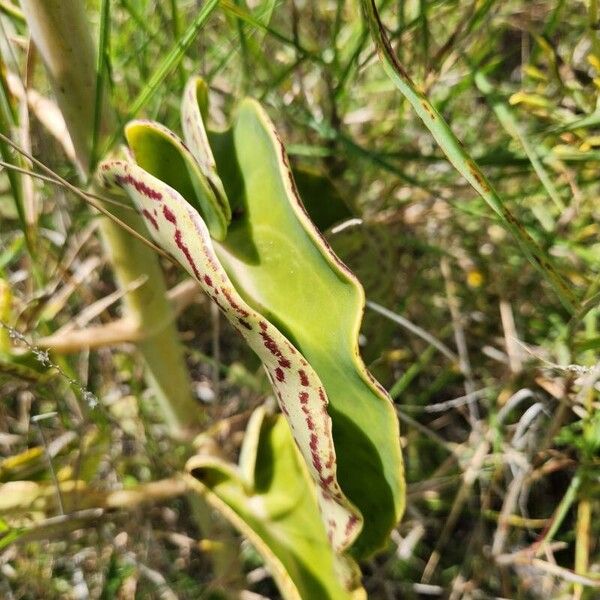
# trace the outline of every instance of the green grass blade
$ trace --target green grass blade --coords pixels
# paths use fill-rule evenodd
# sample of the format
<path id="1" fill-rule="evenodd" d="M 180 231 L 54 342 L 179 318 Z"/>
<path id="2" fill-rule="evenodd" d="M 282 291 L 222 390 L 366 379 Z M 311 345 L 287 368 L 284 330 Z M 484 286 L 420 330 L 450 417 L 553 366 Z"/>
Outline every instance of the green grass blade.
<path id="1" fill-rule="evenodd" d="M 509 106 L 508 102 L 503 101 L 501 97 L 494 93 L 492 85 L 485 75 L 481 70 L 474 73 L 474 81 L 478 89 L 486 98 L 500 123 L 511 137 L 513 137 L 522 147 L 537 175 L 549 196 L 560 211 L 565 211 L 565 205 L 559 193 L 545 168 L 537 151 L 530 142 L 528 138 L 523 131 Z"/>
<path id="2" fill-rule="evenodd" d="M 172 25 L 172 30 L 174 38 L 177 39 L 180 37 L 181 26 L 180 25 L 180 16 L 177 3 L 177 0 L 170 0 L 170 8 Z M 179 77 L 181 86 L 185 84 L 185 70 L 182 63 L 179 61 L 178 67 Z"/>
<path id="3" fill-rule="evenodd" d="M 566 309 L 571 313 L 575 312 L 578 302 L 577 297 L 562 278 L 543 251 L 503 203 L 501 199 L 479 167 L 471 158 L 447 123 L 423 93 L 419 90 L 395 55 L 377 11 L 375 0 L 362 0 L 366 18 L 379 55 L 386 73 L 415 110 L 451 163 L 498 216 L 502 224 L 516 239 L 526 257 L 552 287 Z"/>
<path id="4" fill-rule="evenodd" d="M 97 161 L 97 155 L 100 132 L 102 121 L 105 76 L 107 65 L 109 59 L 108 52 L 108 48 L 110 28 L 110 0 L 102 0 L 102 5 L 100 11 L 100 23 L 99 46 L 97 58 L 96 73 L 95 103 L 94 106 L 94 122 L 92 136 L 90 164 L 90 172 L 94 172 Z"/>
<path id="5" fill-rule="evenodd" d="M 28 249 L 32 252 L 32 232 L 27 220 L 21 175 L 17 170 L 7 168 L 5 170 L 9 183 L 19 222 L 20 227 L 24 234 Z M 9 98 L 8 87 L 2 74 L 0 76 L 0 132 L 4 132 L 7 137 L 12 137 L 12 131 L 16 128 L 15 116 L 11 107 Z M 16 167 L 22 166 L 21 157 L 15 155 L 11 148 L 4 141 L 0 141 L 0 156 L 7 163 Z"/>
<path id="6" fill-rule="evenodd" d="M 294 40 L 290 39 L 280 32 L 265 23 L 261 16 L 256 16 L 243 8 L 235 4 L 228 0 L 221 0 L 220 3 L 223 10 L 227 13 L 267 33 L 272 37 L 285 45 L 294 48 L 300 54 L 308 58 L 318 64 L 324 64 L 324 61 L 318 52 L 314 52 L 304 47 Z"/>
<path id="7" fill-rule="evenodd" d="M 24 15 L 21 10 L 10 2 L 6 0 L 0 0 L 0 12 L 19 21 L 24 23 L 25 19 Z"/>
<path id="8" fill-rule="evenodd" d="M 123 122 L 131 121 L 147 103 L 157 90 L 166 77 L 176 68 L 195 39 L 198 32 L 205 24 L 219 3 L 219 0 L 207 0 L 193 21 L 178 41 L 175 46 L 165 57 L 157 69 L 132 103 L 129 112 Z M 118 131 L 108 145 L 109 149 L 113 145 L 120 134 Z"/>
<path id="9" fill-rule="evenodd" d="M 132 104 L 127 120 L 133 119 L 146 104 L 164 80 L 179 63 L 194 40 L 198 32 L 204 25 L 218 4 L 218 0 L 208 0 L 204 5 L 194 20 L 171 51 L 163 60 L 151 78 L 138 95 Z"/>

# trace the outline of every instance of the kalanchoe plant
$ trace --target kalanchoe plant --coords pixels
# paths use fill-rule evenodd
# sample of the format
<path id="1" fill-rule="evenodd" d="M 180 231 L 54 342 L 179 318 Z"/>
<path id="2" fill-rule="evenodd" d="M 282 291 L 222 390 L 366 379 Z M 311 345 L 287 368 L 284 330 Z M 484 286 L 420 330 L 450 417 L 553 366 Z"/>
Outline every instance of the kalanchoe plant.
<path id="1" fill-rule="evenodd" d="M 356 564 L 351 558 L 335 554 L 328 542 L 325 530 L 319 517 L 319 509 L 310 475 L 294 443 L 288 426 L 282 415 L 273 415 L 263 406 L 254 411 L 247 426 L 237 466 L 205 453 L 197 455 L 188 461 L 187 468 L 192 475 L 188 478 L 191 488 L 196 489 L 244 535 L 251 541 L 264 558 L 285 600 L 320 599 L 361 600 L 367 596 L 360 584 L 360 573 Z"/>
<path id="2" fill-rule="evenodd" d="M 194 79 L 187 85 L 182 104 L 182 123 L 185 143 L 159 123 L 138 120 L 127 125 L 128 159 L 103 162 L 99 171 L 103 185 L 124 189 L 144 217 L 152 237 L 196 279 L 262 361 L 298 447 L 316 487 L 321 514 L 331 544 L 338 553 L 351 548 L 352 555 L 362 558 L 381 548 L 403 512 L 404 482 L 397 420 L 390 400 L 384 389 L 369 374 L 359 356 L 357 341 L 365 295 L 358 281 L 337 258 L 306 213 L 297 191 L 285 151 L 265 111 L 253 99 L 241 101 L 231 127 L 222 131 L 205 130 L 204 121 L 208 112 L 208 92 L 203 80 Z"/>

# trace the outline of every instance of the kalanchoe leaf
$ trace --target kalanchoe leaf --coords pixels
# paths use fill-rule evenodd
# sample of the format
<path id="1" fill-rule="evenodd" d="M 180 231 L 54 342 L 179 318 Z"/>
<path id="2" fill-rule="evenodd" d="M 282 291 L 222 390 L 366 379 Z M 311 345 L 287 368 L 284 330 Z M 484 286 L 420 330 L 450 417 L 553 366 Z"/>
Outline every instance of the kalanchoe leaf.
<path id="1" fill-rule="evenodd" d="M 262 555 L 285 600 L 319 599 L 324 600 L 359 600 L 366 597 L 364 589 L 359 586 L 359 574 L 356 564 L 348 558 L 335 555 L 330 546 L 321 520 L 312 482 L 294 444 L 289 428 L 281 416 L 268 415 L 262 406 L 253 413 L 248 424 L 241 451 L 239 467 L 206 455 L 200 455 L 189 459 L 186 469 L 195 478 L 189 482 L 250 541 Z"/>
<path id="2" fill-rule="evenodd" d="M 208 140 L 219 140 L 215 151 L 216 162 L 230 200 L 239 216 L 232 221 L 226 239 L 214 245 L 220 261 L 244 300 L 276 325 L 296 346 L 319 375 L 330 401 L 329 412 L 332 418 L 334 440 L 338 455 L 338 476 L 343 491 L 362 514 L 366 524 L 352 551 L 358 556 L 367 556 L 382 547 L 402 514 L 404 503 L 404 479 L 397 418 L 390 399 L 385 390 L 373 379 L 360 358 L 357 341 L 364 305 L 364 292 L 360 284 L 329 247 L 307 215 L 298 195 L 285 151 L 270 120 L 258 103 L 249 99 L 242 101 L 230 130 L 216 135 L 208 132 Z M 192 149 L 197 156 L 206 151 L 203 146 Z M 194 139 L 187 141 L 194 147 Z"/>
<path id="3" fill-rule="evenodd" d="M 219 186 L 215 187 L 214 183 L 204 172 L 205 165 L 199 165 L 196 159 L 174 133 L 158 123 L 150 121 L 132 121 L 125 129 L 126 138 L 137 164 L 175 189 L 193 206 L 200 212 L 213 238 L 219 240 L 224 239 L 231 216 L 231 211 L 219 179 Z"/>
<path id="4" fill-rule="evenodd" d="M 318 375 L 302 355 L 279 330 L 241 298 L 221 265 L 206 225 L 200 216 L 176 190 L 135 164 L 123 161 L 109 161 L 102 164 L 100 170 L 102 182 L 118 186 L 127 193 L 147 221 L 149 230 L 157 244 L 172 255 L 198 282 L 261 359 L 311 475 L 316 484 L 319 503 L 332 545 L 340 552 L 352 543 L 359 532 L 362 522 L 360 514 L 346 498 L 337 481 L 336 474 L 337 466 L 332 434 L 332 425 L 327 409 L 327 396 Z"/>
<path id="5" fill-rule="evenodd" d="M 208 87 L 202 78 L 196 77 L 190 80 L 186 86 L 181 105 L 181 120 L 184 137 L 201 170 L 210 183 L 216 196 L 221 204 L 229 205 L 223 184 L 217 172 L 216 165 L 204 125 L 204 120 L 207 116 L 208 110 Z M 228 222 L 232 219 L 229 212 Z"/>

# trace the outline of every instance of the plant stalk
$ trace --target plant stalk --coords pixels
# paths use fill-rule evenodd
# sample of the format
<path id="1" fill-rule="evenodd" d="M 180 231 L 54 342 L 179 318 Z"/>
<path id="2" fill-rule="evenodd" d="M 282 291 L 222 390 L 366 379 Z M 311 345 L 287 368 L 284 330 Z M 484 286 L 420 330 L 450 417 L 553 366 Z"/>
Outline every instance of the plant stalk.
<path id="1" fill-rule="evenodd" d="M 183 437 L 197 428 L 201 419 L 200 407 L 193 400 L 182 348 L 179 342 L 172 309 L 167 298 L 167 292 L 157 255 L 150 249 L 111 221 L 103 218 L 101 224 L 101 232 L 118 284 L 125 289 L 143 274 L 147 277 L 145 284 L 133 287 L 124 297 L 124 314 L 145 334 L 138 347 L 145 361 L 147 380 L 160 406 L 164 419 L 174 436 Z M 82 182 L 89 182 L 96 111 L 96 50 L 86 18 L 84 3 L 80 0 L 22 0 L 21 4 L 32 38 L 45 64 L 49 78 L 72 139 Z M 106 102 L 101 98 L 102 105 L 98 136 L 99 140 L 105 139 L 114 128 L 115 118 Z M 129 226 L 140 232 L 145 232 L 145 226 L 136 212 L 111 206 L 106 206 Z"/>

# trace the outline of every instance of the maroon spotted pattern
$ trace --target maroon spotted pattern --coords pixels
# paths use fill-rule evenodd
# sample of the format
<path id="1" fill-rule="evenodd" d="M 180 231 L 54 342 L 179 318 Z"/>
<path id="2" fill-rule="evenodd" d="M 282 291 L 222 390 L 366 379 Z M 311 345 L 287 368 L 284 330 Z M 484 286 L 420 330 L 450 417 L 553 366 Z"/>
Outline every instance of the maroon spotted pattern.
<path id="1" fill-rule="evenodd" d="M 115 180 L 117 184 L 121 186 L 132 185 L 136 190 L 140 194 L 151 199 L 159 201 L 162 199 L 162 194 L 149 186 L 142 181 L 136 179 L 129 173 L 125 175 L 116 175 Z"/>
<path id="2" fill-rule="evenodd" d="M 346 525 L 345 532 L 345 536 L 348 537 L 351 532 L 358 522 L 358 517 L 354 515 L 351 515 L 348 520 Z"/>
<path id="3" fill-rule="evenodd" d="M 300 380 L 301 385 L 307 387 L 309 386 L 309 380 L 307 375 L 305 371 L 303 370 L 299 370 L 299 374 Z"/>
<path id="4" fill-rule="evenodd" d="M 177 222 L 175 214 L 171 211 L 167 205 L 163 205 L 163 213 L 166 219 L 173 224 L 177 225 Z"/>
<path id="5" fill-rule="evenodd" d="M 238 322 L 246 329 L 250 331 L 253 329 L 250 323 L 247 321 L 241 318 L 238 318 Z"/>
<path id="6" fill-rule="evenodd" d="M 156 218 L 146 209 L 142 209 L 142 213 L 146 219 L 150 222 L 156 231 L 158 231 L 158 224 Z"/>
<path id="7" fill-rule="evenodd" d="M 179 249 L 182 251 L 191 267 L 193 271 L 195 276 L 200 280 L 200 274 L 188 248 L 186 244 L 182 240 L 181 234 L 181 230 L 176 229 L 175 234 L 175 242 Z"/>
<path id="8" fill-rule="evenodd" d="M 335 478 L 335 452 L 331 435 L 331 423 L 327 408 L 328 400 L 318 376 L 290 342 L 273 326 L 248 307 L 231 286 L 216 257 L 204 225 L 191 208 L 184 205 L 180 196 L 166 186 L 153 190 L 134 169 L 130 175 L 128 169 L 135 167 L 122 164 L 118 183 L 134 188 L 138 195 L 134 199 L 148 223 L 152 234 L 163 244 L 170 242 L 180 250 L 179 259 L 202 285 L 204 290 L 263 360 L 283 414 L 287 417 L 296 444 L 304 456 L 318 490 L 320 512 L 327 518 L 330 538 L 337 548 L 345 546 L 360 520 L 352 511 Z M 338 516 L 331 503 L 335 503 L 347 512 L 345 517 Z M 162 200 L 162 204 L 153 204 L 144 199 Z M 259 335 L 248 334 L 255 329 Z M 163 212 L 158 216 L 157 209 Z"/>
<path id="9" fill-rule="evenodd" d="M 230 306 L 239 314 L 243 317 L 249 317 L 249 312 L 238 305 L 233 299 L 231 294 L 225 287 L 221 287 L 222 292 L 226 298 Z"/>
<path id="10" fill-rule="evenodd" d="M 283 354 L 274 339 L 268 334 L 266 330 L 267 326 L 264 322 L 260 322 L 260 326 L 262 330 L 260 334 L 263 340 L 264 345 L 270 353 L 278 359 L 278 363 L 281 367 L 286 368 L 290 368 L 291 364 L 289 360 Z"/>

